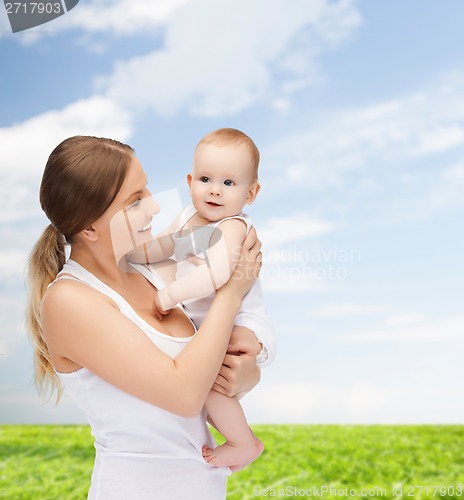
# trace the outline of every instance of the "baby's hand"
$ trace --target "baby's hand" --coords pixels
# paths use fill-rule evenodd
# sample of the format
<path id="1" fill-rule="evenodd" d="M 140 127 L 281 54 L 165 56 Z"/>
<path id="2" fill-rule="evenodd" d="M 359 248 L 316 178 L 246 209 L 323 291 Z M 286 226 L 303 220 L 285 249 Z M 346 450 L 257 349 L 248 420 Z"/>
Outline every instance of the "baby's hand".
<path id="1" fill-rule="evenodd" d="M 152 308 L 154 315 L 157 319 L 162 320 L 166 315 L 170 313 L 170 309 L 166 310 L 162 308 L 159 297 L 159 292 L 156 292 L 155 297 L 152 304 Z"/>

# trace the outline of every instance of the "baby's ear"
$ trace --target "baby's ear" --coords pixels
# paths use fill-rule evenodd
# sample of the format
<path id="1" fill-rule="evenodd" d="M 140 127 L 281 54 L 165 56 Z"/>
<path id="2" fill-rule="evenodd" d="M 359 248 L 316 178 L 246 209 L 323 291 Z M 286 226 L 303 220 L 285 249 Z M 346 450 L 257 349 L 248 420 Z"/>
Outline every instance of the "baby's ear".
<path id="1" fill-rule="evenodd" d="M 191 187 L 192 177 L 191 173 L 190 172 L 187 176 L 187 182 L 189 187 Z"/>
<path id="2" fill-rule="evenodd" d="M 261 188 L 260 184 L 256 181 L 250 186 L 246 202 L 250 206 L 255 200 Z"/>

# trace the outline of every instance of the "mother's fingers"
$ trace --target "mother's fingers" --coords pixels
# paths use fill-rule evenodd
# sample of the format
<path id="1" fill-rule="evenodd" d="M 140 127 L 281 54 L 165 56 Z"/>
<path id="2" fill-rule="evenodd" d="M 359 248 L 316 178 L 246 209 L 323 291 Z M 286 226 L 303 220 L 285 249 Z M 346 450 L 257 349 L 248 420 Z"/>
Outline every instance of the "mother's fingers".
<path id="1" fill-rule="evenodd" d="M 260 252 L 261 247 L 261 243 L 257 238 L 255 228 L 251 228 L 242 245 L 240 257 L 231 278 L 225 286 L 231 287 L 241 294 L 241 299 L 248 292 L 259 274 L 262 263 L 257 257 Z"/>
<path id="2" fill-rule="evenodd" d="M 261 247 L 262 247 L 261 241 L 257 239 L 251 248 L 248 250 L 249 254 L 251 254 L 256 257 L 261 251 Z"/>
<path id="3" fill-rule="evenodd" d="M 249 241 L 252 242 L 252 246 L 246 245 L 245 247 L 245 242 L 248 243 L 246 239 L 244 240 L 244 244 L 242 247 L 246 256 L 250 260 L 256 260 L 261 251 L 262 244 L 256 235 L 256 232 L 252 226 L 249 235 L 253 230 L 253 235 Z"/>
<path id="4" fill-rule="evenodd" d="M 258 240 L 257 241 L 257 236 L 255 228 L 252 226 L 249 231 L 244 240 L 242 244 L 242 250 L 247 251 L 251 249 L 256 243 Z"/>
<path id="5" fill-rule="evenodd" d="M 223 376 L 219 373 L 212 387 L 212 389 L 222 394 L 229 396 L 233 395 L 231 392 L 231 388 L 230 384 L 224 376 Z"/>

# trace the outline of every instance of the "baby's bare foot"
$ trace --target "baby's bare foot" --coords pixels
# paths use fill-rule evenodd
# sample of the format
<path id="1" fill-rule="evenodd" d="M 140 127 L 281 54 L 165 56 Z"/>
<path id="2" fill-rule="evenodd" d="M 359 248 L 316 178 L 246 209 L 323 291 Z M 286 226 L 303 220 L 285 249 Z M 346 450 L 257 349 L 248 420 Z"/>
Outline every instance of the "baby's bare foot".
<path id="1" fill-rule="evenodd" d="M 220 446 L 213 449 L 208 447 L 207 445 L 204 446 L 202 452 L 204 459 L 211 465 L 217 467 L 222 467 L 229 466 L 233 472 L 235 472 L 242 469 L 261 455 L 264 448 L 263 443 L 253 435 L 253 440 L 248 443 L 238 446 L 233 446 L 227 442 Z"/>
<path id="2" fill-rule="evenodd" d="M 251 461 L 242 464 L 238 464 L 230 466 L 230 468 L 232 472 L 236 472 L 241 470 L 248 466 L 248 465 L 261 455 L 264 449 L 264 445 L 253 433 L 253 437 L 256 449 L 258 453 Z"/>

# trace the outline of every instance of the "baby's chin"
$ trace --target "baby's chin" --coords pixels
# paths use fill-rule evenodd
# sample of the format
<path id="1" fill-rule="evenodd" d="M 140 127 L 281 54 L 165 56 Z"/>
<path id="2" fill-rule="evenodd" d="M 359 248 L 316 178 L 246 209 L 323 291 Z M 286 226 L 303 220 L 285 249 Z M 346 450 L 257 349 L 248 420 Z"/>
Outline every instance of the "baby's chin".
<path id="1" fill-rule="evenodd" d="M 204 206 L 198 206 L 194 204 L 194 206 L 200 216 L 212 222 L 217 222 L 222 220 L 225 218 L 232 217 L 238 214 L 230 212 L 224 210 L 222 206 L 216 208 L 213 206 L 209 206 L 206 210 Z"/>
<path id="2" fill-rule="evenodd" d="M 232 217 L 238 214 L 235 213 L 223 213 L 220 215 L 214 216 L 214 214 L 208 214 L 203 211 L 198 211 L 198 212 L 203 218 L 208 220 L 211 222 L 218 222 L 226 218 L 231 217 Z"/>

